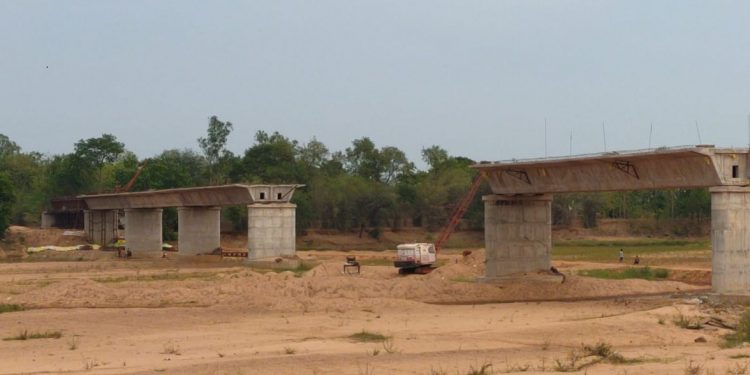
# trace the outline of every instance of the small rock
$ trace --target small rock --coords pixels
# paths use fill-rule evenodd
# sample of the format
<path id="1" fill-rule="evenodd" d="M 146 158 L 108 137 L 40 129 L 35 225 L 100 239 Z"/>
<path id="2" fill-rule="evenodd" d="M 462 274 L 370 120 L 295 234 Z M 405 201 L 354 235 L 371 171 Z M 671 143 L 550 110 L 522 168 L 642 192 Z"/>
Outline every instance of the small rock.
<path id="1" fill-rule="evenodd" d="M 704 337 L 703 336 L 696 338 L 694 341 L 694 342 L 699 343 L 703 343 L 707 342 L 707 339 Z"/>
<path id="2" fill-rule="evenodd" d="M 688 299 L 684 301 L 686 304 L 699 305 L 703 303 L 703 302 L 701 299 L 697 298 L 691 298 L 693 299 Z"/>

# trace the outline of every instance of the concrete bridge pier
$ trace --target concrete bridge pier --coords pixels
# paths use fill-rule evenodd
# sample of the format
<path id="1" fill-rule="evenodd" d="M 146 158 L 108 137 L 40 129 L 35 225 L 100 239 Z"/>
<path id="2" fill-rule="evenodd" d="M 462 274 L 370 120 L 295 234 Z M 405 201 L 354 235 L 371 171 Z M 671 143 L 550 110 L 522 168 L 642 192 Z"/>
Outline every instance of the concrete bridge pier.
<path id="1" fill-rule="evenodd" d="M 134 257 L 161 257 L 162 253 L 162 208 L 140 208 L 138 209 L 125 209 L 125 222 L 126 220 L 125 232 L 126 250 L 130 250 Z"/>
<path id="2" fill-rule="evenodd" d="M 84 231 L 91 242 L 103 246 L 107 246 L 116 240 L 118 235 L 118 210 L 84 210 Z"/>
<path id="3" fill-rule="evenodd" d="M 712 288 L 714 292 L 726 294 L 750 294 L 750 188 L 734 186 L 711 187 L 711 231 L 712 253 Z"/>
<path id="4" fill-rule="evenodd" d="M 259 204 L 248 204 L 248 260 L 255 260 L 265 258 L 284 256 L 294 256 L 296 252 L 296 205 L 289 203 L 273 203 Z"/>
<path id="5" fill-rule="evenodd" d="M 221 207 L 178 207 L 178 244 L 179 254 L 189 256 L 210 253 L 220 247 L 220 225 Z"/>
<path id="6" fill-rule="evenodd" d="M 533 195 L 489 195 L 482 197 L 485 204 L 485 233 L 486 271 L 484 281 L 490 281 L 505 278 L 514 274 L 550 269 L 551 233 L 551 210 L 552 194 L 535 194 Z"/>

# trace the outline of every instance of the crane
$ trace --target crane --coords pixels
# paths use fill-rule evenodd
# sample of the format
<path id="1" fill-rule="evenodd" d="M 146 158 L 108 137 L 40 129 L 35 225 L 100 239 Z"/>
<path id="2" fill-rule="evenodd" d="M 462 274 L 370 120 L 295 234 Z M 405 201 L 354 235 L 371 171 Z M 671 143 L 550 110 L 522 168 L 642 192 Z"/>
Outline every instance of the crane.
<path id="1" fill-rule="evenodd" d="M 480 172 L 474 179 L 469 189 L 456 206 L 450 218 L 441 231 L 437 241 L 433 244 L 427 243 L 421 243 L 401 244 L 397 246 L 397 256 L 394 262 L 394 266 L 399 269 L 399 274 L 416 273 L 424 274 L 430 272 L 436 260 L 436 256 L 444 244 L 448 240 L 473 200 L 484 178 L 484 173 Z"/>
<path id="2" fill-rule="evenodd" d="M 439 252 L 442 246 L 450 237 L 471 203 L 483 181 L 484 175 L 481 171 L 474 179 L 468 191 L 456 207 L 453 212 L 449 220 L 440 232 L 440 236 L 435 243 L 435 248 L 436 252 Z"/>
<path id="3" fill-rule="evenodd" d="M 124 187 L 115 187 L 114 192 L 117 193 L 122 193 L 130 191 L 135 183 L 137 179 L 140 175 L 143 169 L 147 163 L 147 160 L 144 160 L 137 168 L 135 173 L 134 174 Z"/>

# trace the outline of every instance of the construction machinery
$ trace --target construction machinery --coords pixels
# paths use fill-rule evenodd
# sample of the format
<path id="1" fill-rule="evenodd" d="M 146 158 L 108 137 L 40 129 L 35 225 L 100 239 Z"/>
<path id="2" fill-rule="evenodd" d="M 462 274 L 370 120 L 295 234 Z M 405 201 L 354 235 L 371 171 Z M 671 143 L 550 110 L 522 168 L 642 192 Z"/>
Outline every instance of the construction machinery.
<path id="1" fill-rule="evenodd" d="M 114 192 L 117 193 L 129 192 L 130 191 L 140 175 L 143 169 L 146 165 L 148 159 L 146 159 L 137 167 L 136 171 L 129 181 L 128 181 L 124 187 L 115 187 Z"/>
<path id="2" fill-rule="evenodd" d="M 441 231 L 437 241 L 433 244 L 429 243 L 415 243 L 401 244 L 397 246 L 397 253 L 393 266 L 399 269 L 399 274 L 407 274 L 411 273 L 426 274 L 433 270 L 433 265 L 437 259 L 437 254 L 440 250 L 443 244 L 448 240 L 468 208 L 482 183 L 484 177 L 484 173 L 479 173 L 474 179 L 469 189 L 455 208 L 450 218 Z"/>

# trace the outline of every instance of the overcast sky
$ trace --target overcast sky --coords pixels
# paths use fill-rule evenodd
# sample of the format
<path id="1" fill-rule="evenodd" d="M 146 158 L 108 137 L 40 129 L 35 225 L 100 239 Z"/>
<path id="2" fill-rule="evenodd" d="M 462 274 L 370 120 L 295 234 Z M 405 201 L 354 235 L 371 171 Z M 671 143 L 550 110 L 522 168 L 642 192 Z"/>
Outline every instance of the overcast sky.
<path id="1" fill-rule="evenodd" d="M 573 154 L 604 151 L 604 126 L 608 151 L 647 148 L 653 122 L 652 146 L 698 144 L 699 140 L 721 146 L 747 146 L 750 105 L 750 1 L 352 1 L 16 1 L 0 0 L 0 130 L 26 150 L 53 154 L 70 152 L 76 140 L 112 133 L 140 157 L 149 157 L 171 148 L 198 148 L 196 139 L 204 134 L 211 114 L 235 124 L 228 148 L 239 154 L 252 144 L 256 130 L 275 131 L 304 143 L 315 136 L 332 150 L 343 150 L 356 138 L 368 136 L 379 146 L 398 146 L 414 161 L 419 161 L 421 149 L 436 143 L 454 154 L 484 161 L 569 154 L 571 131 Z M 545 117 L 549 126 L 545 152 Z"/>

